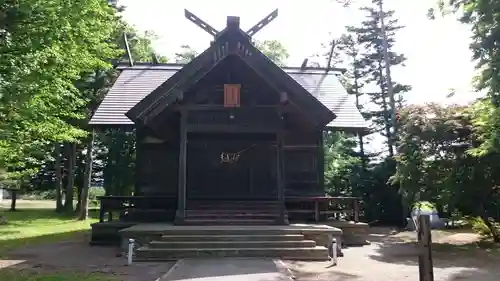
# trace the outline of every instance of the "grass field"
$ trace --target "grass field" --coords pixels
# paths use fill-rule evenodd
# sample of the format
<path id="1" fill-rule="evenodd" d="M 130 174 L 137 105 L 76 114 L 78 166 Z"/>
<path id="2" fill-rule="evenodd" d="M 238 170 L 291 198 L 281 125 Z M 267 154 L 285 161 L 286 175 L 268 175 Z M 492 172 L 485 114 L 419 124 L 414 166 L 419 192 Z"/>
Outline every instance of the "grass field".
<path id="1" fill-rule="evenodd" d="M 55 212 L 53 206 L 55 206 L 54 202 L 50 201 L 37 201 L 25 202 L 21 201 L 18 205 L 18 211 L 14 212 L 8 212 L 8 202 L 3 202 L 0 206 L 0 216 L 6 217 L 8 222 L 4 225 L 0 225 L 0 260 L 8 256 L 10 251 L 20 248 L 42 244 L 82 238 L 87 234 L 90 228 L 90 224 L 96 221 L 97 210 L 91 210 L 89 214 L 91 218 L 86 221 L 76 221 L 75 215 L 67 214 L 60 214 Z M 0 267 L 0 280 L 17 281 L 97 281 L 111 280 L 101 276 L 91 275 L 71 274 L 65 273 L 44 275 L 28 270 L 17 270 Z"/>

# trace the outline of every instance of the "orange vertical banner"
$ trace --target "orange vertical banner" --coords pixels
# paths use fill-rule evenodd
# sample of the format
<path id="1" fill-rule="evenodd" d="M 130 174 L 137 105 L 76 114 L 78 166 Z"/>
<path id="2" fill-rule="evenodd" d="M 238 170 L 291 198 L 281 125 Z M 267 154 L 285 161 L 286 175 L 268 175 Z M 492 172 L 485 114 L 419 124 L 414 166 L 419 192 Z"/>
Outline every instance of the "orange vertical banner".
<path id="1" fill-rule="evenodd" d="M 241 85 L 239 84 L 225 84 L 224 87 L 224 106 L 227 107 L 240 107 L 240 93 Z"/>

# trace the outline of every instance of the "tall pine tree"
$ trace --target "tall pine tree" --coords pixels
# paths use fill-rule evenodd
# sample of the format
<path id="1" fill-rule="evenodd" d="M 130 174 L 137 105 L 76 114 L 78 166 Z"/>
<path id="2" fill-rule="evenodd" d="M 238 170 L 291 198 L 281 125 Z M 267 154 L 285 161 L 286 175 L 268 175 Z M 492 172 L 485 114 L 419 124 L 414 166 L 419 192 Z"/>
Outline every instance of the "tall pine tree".
<path id="1" fill-rule="evenodd" d="M 395 136 L 393 136 L 395 120 L 391 120 L 391 111 L 398 111 L 404 102 L 403 94 L 411 89 L 410 85 L 406 85 L 392 81 L 394 98 L 396 102 L 394 109 L 391 105 L 388 89 L 387 76 L 385 71 L 386 65 L 384 58 L 384 38 L 381 27 L 381 17 L 384 18 L 389 61 L 389 67 L 402 66 L 407 58 L 402 54 L 396 53 L 393 49 L 395 42 L 395 36 L 397 31 L 403 28 L 394 17 L 394 10 L 380 11 L 379 6 L 379 0 L 372 0 L 373 5 L 360 8 L 360 10 L 366 13 L 366 19 L 358 26 L 351 26 L 347 28 L 349 33 L 353 34 L 357 40 L 361 53 L 361 57 L 358 62 L 359 72 L 359 76 L 365 84 L 363 88 L 367 95 L 371 104 L 366 110 L 366 115 L 374 124 L 374 131 L 379 132 L 387 139 L 388 152 L 391 157 L 394 155 Z"/>

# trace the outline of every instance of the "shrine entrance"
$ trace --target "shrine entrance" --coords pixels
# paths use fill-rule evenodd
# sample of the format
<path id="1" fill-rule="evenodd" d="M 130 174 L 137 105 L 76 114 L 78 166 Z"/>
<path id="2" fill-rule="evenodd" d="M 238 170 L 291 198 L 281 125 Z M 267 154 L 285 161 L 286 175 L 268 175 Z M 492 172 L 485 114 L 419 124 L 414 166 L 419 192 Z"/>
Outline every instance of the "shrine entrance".
<path id="1" fill-rule="evenodd" d="M 188 133 L 186 200 L 193 200 L 215 199 L 224 200 L 277 200 L 276 159 L 276 134 L 266 134 L 204 133 Z"/>

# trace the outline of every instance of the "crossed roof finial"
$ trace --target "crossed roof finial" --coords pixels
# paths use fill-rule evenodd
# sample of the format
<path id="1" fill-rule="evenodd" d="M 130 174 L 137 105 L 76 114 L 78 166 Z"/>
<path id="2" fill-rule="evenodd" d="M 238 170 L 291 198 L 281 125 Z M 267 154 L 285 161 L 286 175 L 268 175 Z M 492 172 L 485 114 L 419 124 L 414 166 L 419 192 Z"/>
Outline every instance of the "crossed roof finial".
<path id="1" fill-rule="evenodd" d="M 212 36 L 216 37 L 220 32 L 204 21 L 186 9 L 185 10 L 185 17 L 192 22 L 204 30 Z M 245 33 L 250 37 L 254 35 L 259 31 L 266 26 L 278 16 L 278 9 L 276 9 L 261 20 Z M 237 25 L 239 25 L 239 17 L 228 17 L 228 24 L 237 22 Z"/>

